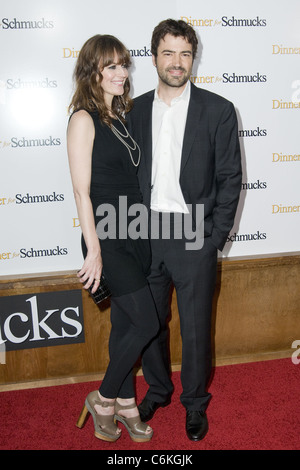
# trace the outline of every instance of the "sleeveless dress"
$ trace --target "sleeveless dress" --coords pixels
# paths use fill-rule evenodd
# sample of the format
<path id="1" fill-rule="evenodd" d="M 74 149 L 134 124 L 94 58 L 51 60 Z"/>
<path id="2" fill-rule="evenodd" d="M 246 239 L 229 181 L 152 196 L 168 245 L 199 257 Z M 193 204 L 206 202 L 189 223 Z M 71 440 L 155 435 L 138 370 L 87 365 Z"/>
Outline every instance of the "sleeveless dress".
<path id="1" fill-rule="evenodd" d="M 128 227 L 137 215 L 128 216 L 128 208 L 133 204 L 143 204 L 137 176 L 137 168 L 133 164 L 128 150 L 107 125 L 100 122 L 98 114 L 89 112 L 94 122 L 95 130 L 95 135 L 92 154 L 92 163 L 90 195 L 92 203 L 96 227 L 98 223 L 105 225 L 103 219 L 107 220 L 107 212 L 101 211 L 104 215 L 96 215 L 97 208 L 103 204 L 108 204 L 115 209 L 116 237 L 105 238 L 101 235 L 100 243 L 104 274 L 113 296 L 119 296 L 133 292 L 147 285 L 147 276 L 150 272 L 151 256 L 149 238 L 136 238 L 128 236 Z M 124 135 L 124 129 L 118 120 L 113 120 L 113 125 Z M 121 200 L 126 201 L 127 210 L 120 210 L 120 196 L 127 196 Z M 82 236 L 82 250 L 84 258 L 88 252 Z M 133 159 L 137 162 L 139 154 L 137 150 L 131 151 Z M 119 230 L 120 214 L 122 223 L 121 232 Z M 126 229 L 127 234 L 124 238 L 124 229 Z M 128 142 L 132 147 L 132 142 L 128 138 Z M 111 230 L 107 230 L 110 235 Z"/>

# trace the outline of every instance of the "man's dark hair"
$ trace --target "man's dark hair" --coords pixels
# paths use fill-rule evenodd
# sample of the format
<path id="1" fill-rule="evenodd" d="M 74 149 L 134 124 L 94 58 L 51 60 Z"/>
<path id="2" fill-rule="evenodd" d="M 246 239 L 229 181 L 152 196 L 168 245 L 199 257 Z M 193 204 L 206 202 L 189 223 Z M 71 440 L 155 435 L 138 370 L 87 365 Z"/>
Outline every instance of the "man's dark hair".
<path id="1" fill-rule="evenodd" d="M 151 48 L 151 53 L 157 58 L 157 51 L 160 41 L 168 34 L 169 34 L 175 37 L 181 37 L 185 38 L 187 42 L 191 44 L 192 46 L 193 59 L 195 58 L 197 51 L 198 41 L 194 29 L 188 24 L 182 20 L 178 20 L 168 19 L 159 23 L 155 28 L 152 35 Z"/>

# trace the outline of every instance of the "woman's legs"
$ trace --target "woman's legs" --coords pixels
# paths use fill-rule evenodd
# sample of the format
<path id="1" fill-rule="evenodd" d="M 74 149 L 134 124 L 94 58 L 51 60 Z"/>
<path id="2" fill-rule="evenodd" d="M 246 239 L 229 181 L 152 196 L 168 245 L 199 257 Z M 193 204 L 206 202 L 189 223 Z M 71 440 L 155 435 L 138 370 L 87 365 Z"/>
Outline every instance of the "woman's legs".
<path id="1" fill-rule="evenodd" d="M 159 324 L 155 306 L 149 287 L 145 287 L 135 292 L 118 297 L 112 297 L 111 302 L 111 318 L 112 328 L 109 343 L 110 362 L 99 390 L 101 400 L 111 401 L 113 406 L 114 398 L 118 397 L 117 401 L 121 406 L 120 415 L 131 419 L 139 415 L 137 407 L 129 405 L 135 405 L 135 396 L 133 384 L 132 369 L 140 354 L 143 349 L 148 343 L 158 332 Z M 109 407 L 95 410 L 100 414 L 110 414 L 114 411 L 112 407 Z M 146 434 L 153 433 L 149 425 L 146 429 Z"/>
<path id="2" fill-rule="evenodd" d="M 110 355 L 110 361 L 106 373 L 99 390 L 102 396 L 112 398 L 119 396 L 123 398 L 129 398 L 134 396 L 131 375 L 130 373 L 142 350 L 148 343 L 158 332 L 159 325 L 155 305 L 149 287 L 146 286 L 135 292 L 118 297 L 112 297 L 112 332 L 109 345 Z"/>

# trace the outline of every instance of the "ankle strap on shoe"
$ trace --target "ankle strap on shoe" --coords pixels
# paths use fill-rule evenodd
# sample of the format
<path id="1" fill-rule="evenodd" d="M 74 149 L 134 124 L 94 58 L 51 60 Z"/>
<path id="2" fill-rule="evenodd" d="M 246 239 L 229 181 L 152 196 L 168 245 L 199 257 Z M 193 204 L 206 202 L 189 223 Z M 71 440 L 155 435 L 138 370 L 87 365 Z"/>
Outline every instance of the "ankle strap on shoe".
<path id="1" fill-rule="evenodd" d="M 110 402 L 106 401 L 99 400 L 101 399 L 99 398 L 99 399 L 94 401 L 95 405 L 99 405 L 104 408 L 111 407 L 113 407 L 115 405 L 115 401 Z"/>
<path id="2" fill-rule="evenodd" d="M 124 410 L 128 409 L 132 409 L 138 406 L 136 404 L 135 402 L 131 404 L 127 405 L 121 405 L 118 401 L 117 399 L 116 401 L 116 407 L 118 407 L 120 409 Z"/>

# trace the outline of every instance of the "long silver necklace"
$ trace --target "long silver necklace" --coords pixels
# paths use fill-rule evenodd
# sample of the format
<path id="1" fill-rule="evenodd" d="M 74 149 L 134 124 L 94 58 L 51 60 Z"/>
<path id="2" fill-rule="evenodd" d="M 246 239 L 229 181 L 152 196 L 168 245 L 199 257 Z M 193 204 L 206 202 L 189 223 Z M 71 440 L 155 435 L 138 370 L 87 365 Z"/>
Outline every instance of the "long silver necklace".
<path id="1" fill-rule="evenodd" d="M 138 145 L 131 136 L 122 121 L 116 115 L 116 117 L 123 127 L 125 131 L 125 135 L 120 132 L 112 123 L 111 125 L 111 129 L 112 131 L 115 135 L 125 146 L 128 150 L 131 160 L 135 167 L 139 166 L 141 153 L 140 148 Z M 136 151 L 134 150 L 138 149 L 139 154 L 137 162 L 134 161 L 131 150 L 132 151 Z M 132 148 L 124 139 L 128 138 L 129 137 L 132 142 L 133 146 Z"/>

